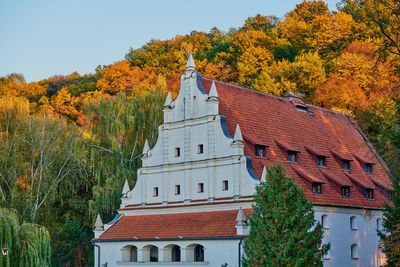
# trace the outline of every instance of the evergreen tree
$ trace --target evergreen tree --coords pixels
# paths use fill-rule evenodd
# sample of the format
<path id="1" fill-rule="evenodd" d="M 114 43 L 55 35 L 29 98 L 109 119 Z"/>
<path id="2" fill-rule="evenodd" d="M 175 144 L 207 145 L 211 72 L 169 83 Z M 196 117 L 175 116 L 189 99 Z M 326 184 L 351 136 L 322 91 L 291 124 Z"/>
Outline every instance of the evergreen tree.
<path id="1" fill-rule="evenodd" d="M 397 100 L 397 119 L 392 128 L 388 132 L 392 158 L 388 162 L 391 167 L 392 173 L 392 180 L 393 190 L 391 194 L 391 198 L 392 202 L 391 205 L 386 205 L 383 211 L 384 220 L 383 221 L 384 232 L 378 232 L 383 242 L 385 255 L 386 254 L 388 266 L 400 266 L 400 100 Z"/>
<path id="2" fill-rule="evenodd" d="M 282 164 L 278 163 L 270 168 L 267 175 L 266 180 L 256 187 L 256 194 L 254 198 L 255 205 L 253 205 L 254 213 L 249 219 L 250 233 L 244 244 L 245 255 L 242 260 L 244 266 L 322 266 L 322 256 L 328 252 L 329 245 L 321 247 L 323 234 L 321 225 L 315 221 L 312 203 L 307 199 L 303 190 L 299 188 L 293 180 L 285 175 L 285 170 Z"/>

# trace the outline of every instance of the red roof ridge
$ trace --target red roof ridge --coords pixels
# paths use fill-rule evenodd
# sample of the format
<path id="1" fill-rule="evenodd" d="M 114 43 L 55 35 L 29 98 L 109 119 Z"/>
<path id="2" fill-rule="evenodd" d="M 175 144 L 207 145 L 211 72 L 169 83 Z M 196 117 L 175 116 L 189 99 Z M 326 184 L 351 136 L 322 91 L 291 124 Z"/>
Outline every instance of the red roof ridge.
<path id="1" fill-rule="evenodd" d="M 208 78 L 202 76 L 202 80 L 203 79 L 210 81 L 215 81 L 213 82 L 218 83 L 234 87 L 236 87 L 236 88 L 248 91 L 258 94 L 286 101 L 291 102 L 290 99 L 283 97 L 278 96 L 266 93 L 253 89 L 252 89 L 237 85 Z M 342 112 L 324 108 L 322 107 L 316 106 L 308 103 L 304 103 L 304 105 L 310 107 L 321 110 L 334 113 L 339 114 L 346 116 L 349 115 L 349 114 Z"/>

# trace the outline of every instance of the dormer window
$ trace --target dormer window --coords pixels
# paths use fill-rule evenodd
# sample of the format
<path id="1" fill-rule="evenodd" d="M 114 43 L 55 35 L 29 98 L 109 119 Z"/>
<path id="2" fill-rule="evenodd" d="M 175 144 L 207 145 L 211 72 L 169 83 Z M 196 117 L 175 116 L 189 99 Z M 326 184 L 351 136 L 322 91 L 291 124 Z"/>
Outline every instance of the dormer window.
<path id="1" fill-rule="evenodd" d="M 180 189 L 180 185 L 175 185 L 175 195 L 180 195 L 181 191 Z"/>
<path id="2" fill-rule="evenodd" d="M 313 194 L 322 194 L 322 184 L 320 183 L 312 183 L 312 190 Z"/>
<path id="3" fill-rule="evenodd" d="M 255 145 L 255 152 L 256 156 L 261 157 L 265 157 L 266 155 L 266 147 L 261 145 Z"/>
<path id="4" fill-rule="evenodd" d="M 176 147 L 175 150 L 175 157 L 180 157 L 180 147 Z"/>
<path id="5" fill-rule="evenodd" d="M 374 199 L 374 190 L 370 188 L 368 188 L 365 190 L 366 198 L 368 199 L 372 199 L 370 200 Z"/>
<path id="6" fill-rule="evenodd" d="M 326 157 L 324 156 L 317 156 L 317 166 L 323 167 L 327 166 L 325 164 Z"/>
<path id="7" fill-rule="evenodd" d="M 372 173 L 373 165 L 370 163 L 366 163 L 364 166 L 364 168 L 365 172 L 369 174 Z"/>
<path id="8" fill-rule="evenodd" d="M 350 186 L 342 186 L 341 188 L 341 192 L 343 197 L 350 197 Z"/>
<path id="9" fill-rule="evenodd" d="M 198 147 L 198 154 L 203 154 L 204 153 L 204 149 L 203 144 L 199 144 Z"/>
<path id="10" fill-rule="evenodd" d="M 350 170 L 350 160 L 342 160 L 342 169 L 348 171 Z"/>
<path id="11" fill-rule="evenodd" d="M 288 161 L 291 162 L 296 162 L 297 160 L 297 152 L 295 151 L 288 151 Z"/>

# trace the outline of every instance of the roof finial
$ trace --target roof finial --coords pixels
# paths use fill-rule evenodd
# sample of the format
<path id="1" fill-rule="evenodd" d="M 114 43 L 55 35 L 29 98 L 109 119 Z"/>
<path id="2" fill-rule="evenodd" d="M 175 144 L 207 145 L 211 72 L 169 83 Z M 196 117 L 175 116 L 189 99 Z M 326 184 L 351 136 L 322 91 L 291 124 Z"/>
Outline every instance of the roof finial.
<path id="1" fill-rule="evenodd" d="M 193 70 L 195 69 L 195 65 L 192 54 L 189 54 L 188 61 L 187 59 L 186 69 L 189 70 Z"/>
<path id="2" fill-rule="evenodd" d="M 146 138 L 143 150 L 143 154 L 146 155 L 148 154 L 146 153 L 148 153 L 150 149 L 149 144 L 147 139 Z"/>
<path id="3" fill-rule="evenodd" d="M 237 124 L 234 136 L 234 140 L 233 140 L 234 142 L 239 141 L 239 142 L 243 141 L 243 140 L 239 124 Z"/>
<path id="4" fill-rule="evenodd" d="M 215 83 L 213 80 L 209 94 L 208 99 L 218 99 L 218 94 L 216 88 Z"/>
<path id="5" fill-rule="evenodd" d="M 104 229 L 103 223 L 101 218 L 100 215 L 101 214 L 98 214 L 96 219 L 95 226 L 95 230 L 98 231 L 103 231 Z"/>
<path id="6" fill-rule="evenodd" d="M 240 207 L 236 218 L 237 224 L 235 225 L 240 226 L 246 225 L 246 222 L 247 220 L 245 216 L 242 208 Z"/>
<path id="7" fill-rule="evenodd" d="M 122 197 L 127 198 L 127 195 L 130 190 L 128 181 L 126 178 L 125 181 L 122 192 Z"/>
<path id="8" fill-rule="evenodd" d="M 266 182 L 266 178 L 267 172 L 266 166 L 263 167 L 262 175 L 260 181 L 262 182 Z"/>
<path id="9" fill-rule="evenodd" d="M 167 95 L 166 101 L 165 102 L 164 107 L 169 107 L 171 105 L 172 99 L 171 92 L 169 91 Z"/>

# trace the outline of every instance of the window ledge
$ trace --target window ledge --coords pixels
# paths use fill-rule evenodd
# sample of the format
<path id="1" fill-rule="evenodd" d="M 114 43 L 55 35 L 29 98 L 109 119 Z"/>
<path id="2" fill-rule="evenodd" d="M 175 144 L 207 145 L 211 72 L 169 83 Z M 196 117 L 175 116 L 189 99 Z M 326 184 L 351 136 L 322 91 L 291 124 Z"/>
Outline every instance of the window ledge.
<path id="1" fill-rule="evenodd" d="M 169 262 L 164 261 L 156 262 L 142 262 L 144 261 L 139 262 L 119 261 L 118 260 L 117 265 L 145 266 L 163 266 L 170 265 L 177 266 L 175 265 L 187 266 L 200 266 L 209 265 L 209 263 L 208 261 L 200 262 L 188 262 L 190 261 L 177 262 L 167 261 Z"/>

